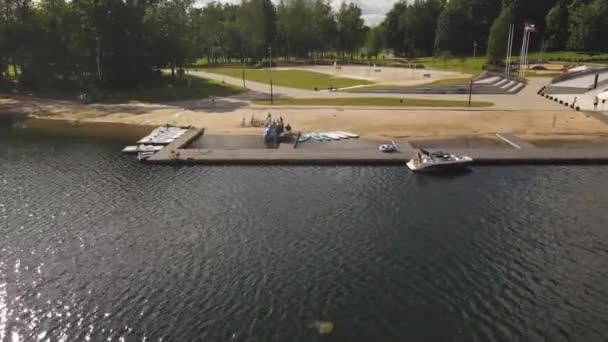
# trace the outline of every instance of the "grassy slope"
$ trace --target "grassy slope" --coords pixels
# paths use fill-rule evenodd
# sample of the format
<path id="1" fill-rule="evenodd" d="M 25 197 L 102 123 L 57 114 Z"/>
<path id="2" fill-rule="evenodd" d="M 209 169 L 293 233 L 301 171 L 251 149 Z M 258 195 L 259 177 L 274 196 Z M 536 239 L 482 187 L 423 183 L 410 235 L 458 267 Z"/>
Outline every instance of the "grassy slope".
<path id="1" fill-rule="evenodd" d="M 361 85 L 371 84 L 371 82 L 345 78 L 337 78 L 324 74 L 315 72 L 296 70 L 272 70 L 272 71 L 261 69 L 245 69 L 245 76 L 246 80 L 262 83 L 269 84 L 272 78 L 273 85 L 294 88 L 312 90 L 316 87 L 319 89 L 328 89 L 331 85 L 335 88 L 340 88 Z M 209 68 L 204 71 L 220 74 L 236 78 L 242 78 L 243 69 L 239 68 Z"/>
<path id="2" fill-rule="evenodd" d="M 278 99 L 274 101 L 274 105 L 314 106 L 349 106 L 402 107 L 468 107 L 468 101 L 444 100 L 416 99 L 382 98 L 378 97 L 368 98 L 360 98 L 324 98 L 302 99 Z M 486 102 L 472 102 L 472 107 L 490 107 L 494 103 Z M 270 100 L 258 100 L 253 102 L 259 105 L 270 105 Z"/>
<path id="3" fill-rule="evenodd" d="M 431 69 L 454 71 L 462 72 L 471 74 L 476 75 L 480 74 L 483 70 L 483 66 L 487 63 L 485 57 L 471 58 L 467 58 L 463 59 L 459 58 L 451 58 L 444 61 L 438 58 L 428 57 L 422 57 L 415 60 L 419 63 L 424 64 L 426 68 Z"/>

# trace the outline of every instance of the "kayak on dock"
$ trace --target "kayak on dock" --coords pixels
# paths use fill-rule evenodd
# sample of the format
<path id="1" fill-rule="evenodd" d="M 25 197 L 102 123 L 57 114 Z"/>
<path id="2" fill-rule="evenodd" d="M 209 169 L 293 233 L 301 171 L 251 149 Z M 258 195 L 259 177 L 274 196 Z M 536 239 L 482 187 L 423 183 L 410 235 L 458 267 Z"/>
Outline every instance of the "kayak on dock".
<path id="1" fill-rule="evenodd" d="M 359 135 L 349 132 L 339 131 L 338 131 L 336 133 L 346 136 L 349 138 L 359 138 Z"/>
<path id="2" fill-rule="evenodd" d="M 302 135 L 298 138 L 298 142 L 300 143 L 303 143 L 307 141 L 311 138 L 311 135 L 307 134 L 303 135 Z"/>
<path id="3" fill-rule="evenodd" d="M 322 142 L 324 139 L 320 134 L 316 133 L 311 133 L 310 135 L 312 139 L 318 142 Z"/>

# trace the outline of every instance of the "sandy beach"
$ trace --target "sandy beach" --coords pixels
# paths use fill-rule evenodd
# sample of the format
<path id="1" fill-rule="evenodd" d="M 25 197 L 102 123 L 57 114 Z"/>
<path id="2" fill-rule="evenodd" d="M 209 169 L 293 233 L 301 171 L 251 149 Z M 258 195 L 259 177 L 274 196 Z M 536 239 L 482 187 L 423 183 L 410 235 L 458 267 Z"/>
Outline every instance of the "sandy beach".
<path id="1" fill-rule="evenodd" d="M 547 111 L 522 111 L 413 108 L 409 109 L 365 108 L 350 109 L 334 108 L 273 108 L 270 112 L 276 117 L 282 116 L 296 131 L 308 132 L 336 130 L 353 131 L 367 138 L 419 138 L 486 137 L 501 133 L 517 134 L 523 138 L 533 140 L 583 140 L 608 139 L 608 125 L 583 113 L 569 110 Z M 101 122 L 143 125 L 158 125 L 169 124 L 205 127 L 208 134 L 260 135 L 260 128 L 240 126 L 244 117 L 248 123 L 252 116 L 258 119 L 264 119 L 270 110 L 250 106 L 223 108 L 218 107 L 189 109 L 184 106 L 163 104 L 85 105 L 67 101 L 60 101 L 24 96 L 11 97 L 0 97 L 0 113 L 24 113 L 31 117 L 92 123 Z"/>

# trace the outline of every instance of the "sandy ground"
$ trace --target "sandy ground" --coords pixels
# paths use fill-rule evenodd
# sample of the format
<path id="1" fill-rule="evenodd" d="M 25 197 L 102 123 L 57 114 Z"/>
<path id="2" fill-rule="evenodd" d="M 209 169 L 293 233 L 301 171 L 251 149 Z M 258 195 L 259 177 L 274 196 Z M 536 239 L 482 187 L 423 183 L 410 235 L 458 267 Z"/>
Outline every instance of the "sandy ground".
<path id="1" fill-rule="evenodd" d="M 359 79 L 371 81 L 380 85 L 388 84 L 393 85 L 416 85 L 428 83 L 444 79 L 472 77 L 472 75 L 456 72 L 434 70 L 422 69 L 415 69 L 388 67 L 358 66 L 342 66 L 339 68 L 332 66 L 306 66 L 302 67 L 285 68 L 285 69 L 312 71 L 331 75 L 335 77 L 341 77 L 355 79 Z"/>
<path id="2" fill-rule="evenodd" d="M 526 139 L 580 140 L 605 139 L 608 135 L 608 125 L 582 113 L 569 110 L 545 111 L 522 110 L 516 111 L 490 110 L 418 109 L 383 109 L 295 108 L 286 109 L 276 108 L 272 114 L 276 117 L 281 116 L 297 131 L 306 132 L 340 130 L 356 132 L 363 137 L 379 139 L 390 137 L 417 138 L 478 137 L 494 137 L 496 133 L 509 133 L 518 135 Z M 240 127 L 243 117 L 248 122 L 252 115 L 259 119 L 265 118 L 268 110 L 252 107 L 235 107 L 191 108 L 175 105 L 141 104 L 109 105 L 83 105 L 69 102 L 27 97 L 0 97 L 0 112 L 21 112 L 37 117 L 85 122 L 108 122 L 147 125 L 161 125 L 165 124 L 188 125 L 207 128 L 207 134 L 261 135 L 261 128 Z"/>

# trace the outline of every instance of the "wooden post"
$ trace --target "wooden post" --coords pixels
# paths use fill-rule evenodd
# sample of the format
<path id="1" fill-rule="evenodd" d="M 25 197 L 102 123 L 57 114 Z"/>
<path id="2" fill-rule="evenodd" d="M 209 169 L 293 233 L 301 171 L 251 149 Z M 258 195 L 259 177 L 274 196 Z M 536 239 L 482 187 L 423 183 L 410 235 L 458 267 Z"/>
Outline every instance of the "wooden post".
<path id="1" fill-rule="evenodd" d="M 595 75 L 594 84 L 594 88 L 592 89 L 597 89 L 598 85 L 599 78 L 599 74 L 597 74 Z"/>
<path id="2" fill-rule="evenodd" d="M 271 92 L 270 96 L 271 94 L 270 100 L 271 98 L 271 105 L 273 105 L 273 82 L 271 78 L 270 84 Z"/>
<path id="3" fill-rule="evenodd" d="M 295 140 L 294 147 L 292 148 L 296 149 L 298 146 L 300 137 L 302 136 L 301 132 L 299 131 L 296 137 L 296 142 Z"/>
<path id="4" fill-rule="evenodd" d="M 470 80 L 469 95 L 468 106 L 470 107 L 472 104 L 472 97 L 473 83 L 473 79 Z"/>
<path id="5" fill-rule="evenodd" d="M 247 89 L 246 88 L 245 77 L 245 69 L 242 70 L 242 74 L 243 88 Z"/>

